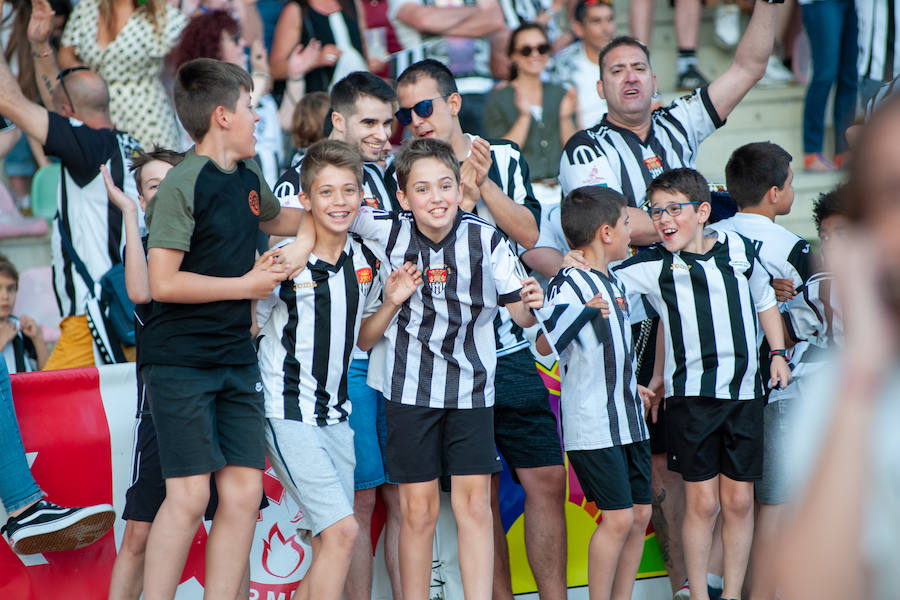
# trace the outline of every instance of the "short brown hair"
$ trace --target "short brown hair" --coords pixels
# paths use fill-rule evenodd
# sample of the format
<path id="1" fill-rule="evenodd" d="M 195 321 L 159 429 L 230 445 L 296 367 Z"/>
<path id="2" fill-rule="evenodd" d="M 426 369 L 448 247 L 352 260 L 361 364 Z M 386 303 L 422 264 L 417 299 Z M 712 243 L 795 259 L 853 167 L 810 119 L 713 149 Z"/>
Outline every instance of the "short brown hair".
<path id="1" fill-rule="evenodd" d="M 660 191 L 668 193 L 679 193 L 683 195 L 691 202 L 704 203 L 710 203 L 709 183 L 698 171 L 688 168 L 678 168 L 666 171 L 654 179 L 647 188 L 646 197 L 649 203 L 653 193 Z M 699 206 L 695 205 L 693 209 L 698 210 Z"/>
<path id="2" fill-rule="evenodd" d="M 195 142 L 201 142 L 209 130 L 211 116 L 218 106 L 222 106 L 230 111 L 234 111 L 242 89 L 248 92 L 253 90 L 252 78 L 247 71 L 233 64 L 209 58 L 199 58 L 184 63 L 176 72 L 174 86 L 174 101 L 177 114 L 185 129 Z"/>
<path id="3" fill-rule="evenodd" d="M 600 227 L 607 224 L 614 228 L 622 214 L 623 209 L 627 206 L 627 199 L 620 193 L 608 187 L 595 185 L 578 187 L 571 191 L 562 201 L 560 209 L 561 226 L 569 244 L 574 248 L 581 248 L 591 243 Z"/>
<path id="4" fill-rule="evenodd" d="M 296 105 L 292 114 L 291 127 L 291 139 L 295 148 L 300 149 L 307 148 L 325 137 L 324 130 L 325 121 L 329 113 L 330 97 L 325 91 L 318 91 L 304 95 Z"/>
<path id="5" fill-rule="evenodd" d="M 446 142 L 432 138 L 420 138 L 418 139 L 408 139 L 401 147 L 394 161 L 399 189 L 405 192 L 409 175 L 415 163 L 419 160 L 433 158 L 445 164 L 453 172 L 457 185 L 460 181 L 460 171 L 459 164 L 451 146 Z"/>
<path id="6" fill-rule="evenodd" d="M 317 175 L 327 166 L 332 166 L 351 170 L 357 178 L 357 182 L 361 187 L 363 178 L 363 157 L 357 149 L 342 141 L 325 139 L 317 142 L 310 146 L 304 156 L 300 173 L 300 181 L 302 189 L 308 194 Z"/>
<path id="7" fill-rule="evenodd" d="M 5 275 L 13 279 L 17 286 L 19 281 L 19 275 L 17 270 L 13 263 L 8 258 L 5 254 L 0 253 L 0 274 Z"/>
<path id="8" fill-rule="evenodd" d="M 161 161 L 174 166 L 178 165 L 185 157 L 185 153 L 161 148 L 157 146 L 150 152 L 146 152 L 139 150 L 131 162 L 129 167 L 133 175 L 138 193 L 143 195 L 140 177 L 143 167 L 153 161 Z"/>
<path id="9" fill-rule="evenodd" d="M 636 38 L 623 35 L 615 38 L 606 45 L 600 52 L 598 61 L 600 74 L 600 79 L 603 80 L 604 60 L 608 53 L 617 47 L 626 46 L 639 48 L 645 55 L 649 66 L 650 64 L 650 55 L 648 47 Z"/>

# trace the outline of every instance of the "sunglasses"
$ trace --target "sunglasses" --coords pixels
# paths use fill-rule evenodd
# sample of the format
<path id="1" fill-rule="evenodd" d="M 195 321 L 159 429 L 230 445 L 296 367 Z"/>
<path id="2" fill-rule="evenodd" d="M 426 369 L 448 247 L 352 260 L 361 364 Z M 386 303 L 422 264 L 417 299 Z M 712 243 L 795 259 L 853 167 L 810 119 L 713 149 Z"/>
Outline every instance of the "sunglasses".
<path id="1" fill-rule="evenodd" d="M 533 51 L 535 51 L 541 55 L 547 55 L 551 49 L 551 45 L 548 43 L 543 43 L 536 46 L 524 46 L 514 51 L 524 57 L 530 57 Z"/>
<path id="2" fill-rule="evenodd" d="M 434 100 L 446 98 L 448 96 L 440 96 L 435 98 L 423 100 L 415 104 L 410 108 L 400 108 L 396 111 L 395 116 L 400 124 L 406 126 L 412 123 L 412 112 L 423 119 L 430 117 L 433 113 L 434 108 L 433 103 Z"/>
<path id="3" fill-rule="evenodd" d="M 90 70 L 90 67 L 83 65 L 72 67 L 68 67 L 61 70 L 57 76 L 57 78 L 73 112 L 75 111 L 74 104 L 65 84 L 65 77 L 74 72 L 86 70 Z"/>

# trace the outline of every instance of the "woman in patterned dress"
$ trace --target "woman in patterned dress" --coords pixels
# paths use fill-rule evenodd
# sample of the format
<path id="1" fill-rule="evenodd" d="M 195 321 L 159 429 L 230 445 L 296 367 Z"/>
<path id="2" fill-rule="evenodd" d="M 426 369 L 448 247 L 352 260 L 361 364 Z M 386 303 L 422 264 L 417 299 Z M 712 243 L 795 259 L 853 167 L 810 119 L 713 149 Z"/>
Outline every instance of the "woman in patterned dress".
<path id="1" fill-rule="evenodd" d="M 84 63 L 102 76 L 109 86 L 111 118 L 116 127 L 131 134 L 147 149 L 156 145 L 179 150 L 184 145 L 180 136 L 176 117 L 160 77 L 164 57 L 177 43 L 181 32 L 189 20 L 177 9 L 167 4 L 165 0 L 80 0 L 72 13 L 64 31 L 58 57 L 61 69 Z"/>

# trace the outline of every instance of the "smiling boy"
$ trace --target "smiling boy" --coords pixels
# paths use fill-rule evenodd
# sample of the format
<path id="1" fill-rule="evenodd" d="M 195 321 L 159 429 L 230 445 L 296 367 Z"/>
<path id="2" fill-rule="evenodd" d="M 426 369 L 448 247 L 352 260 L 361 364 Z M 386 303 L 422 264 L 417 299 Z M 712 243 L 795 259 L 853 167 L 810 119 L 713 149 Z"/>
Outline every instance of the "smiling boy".
<path id="1" fill-rule="evenodd" d="M 707 569 L 713 526 L 721 504 L 726 549 L 723 598 L 739 598 L 753 531 L 753 482 L 762 478 L 764 390 L 758 367 L 757 316 L 770 346 L 771 387 L 785 387 L 790 381 L 780 317 L 769 278 L 749 240 L 733 233 L 707 231 L 705 227 L 710 211 L 708 183 L 693 169 L 673 169 L 657 177 L 648 188 L 650 216 L 662 242 L 630 258 L 613 271 L 632 293 L 643 295 L 660 317 L 665 344 L 664 381 L 666 409 L 666 434 L 670 470 L 680 472 L 685 483 L 686 511 L 683 526 L 684 553 L 692 596 L 705 599 Z"/>
<path id="2" fill-rule="evenodd" d="M 393 268 L 410 260 L 422 272 L 425 283 L 404 304 L 386 332 L 387 348 L 370 367 L 369 383 L 386 396 L 388 470 L 400 486 L 401 509 L 400 558 L 403 597 L 427 598 L 430 581 L 433 536 L 439 508 L 438 477 L 449 474 L 452 481 L 451 499 L 459 530 L 460 564 L 466 598 L 491 598 L 493 563 L 493 539 L 490 500 L 490 475 L 501 468 L 494 444 L 493 415 L 496 350 L 492 324 L 500 306 L 505 305 L 514 321 L 525 328 L 536 323 L 528 308 L 540 308 L 544 297 L 534 278 L 519 279 L 516 258 L 507 240 L 491 224 L 458 209 L 463 196 L 459 164 L 450 144 L 434 139 L 408 140 L 395 161 L 402 213 L 388 213 L 363 207 L 350 230 L 378 243 Z"/>

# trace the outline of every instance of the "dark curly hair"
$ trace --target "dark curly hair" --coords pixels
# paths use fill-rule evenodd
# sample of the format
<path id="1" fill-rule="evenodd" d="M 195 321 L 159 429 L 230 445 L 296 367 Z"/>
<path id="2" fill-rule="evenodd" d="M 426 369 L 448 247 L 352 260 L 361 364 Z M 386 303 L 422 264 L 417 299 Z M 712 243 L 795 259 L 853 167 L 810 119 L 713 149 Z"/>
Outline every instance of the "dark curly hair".
<path id="1" fill-rule="evenodd" d="M 168 57 L 168 63 L 173 71 L 178 69 L 182 64 L 197 58 L 204 58 L 221 59 L 221 32 L 225 31 L 230 35 L 240 34 L 240 27 L 237 21 L 224 10 L 215 10 L 192 17 L 189 23 L 182 32 L 180 40 L 177 46 L 173 48 Z"/>

